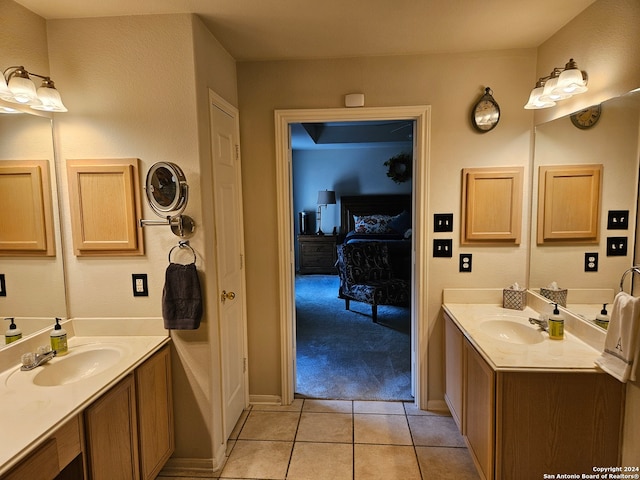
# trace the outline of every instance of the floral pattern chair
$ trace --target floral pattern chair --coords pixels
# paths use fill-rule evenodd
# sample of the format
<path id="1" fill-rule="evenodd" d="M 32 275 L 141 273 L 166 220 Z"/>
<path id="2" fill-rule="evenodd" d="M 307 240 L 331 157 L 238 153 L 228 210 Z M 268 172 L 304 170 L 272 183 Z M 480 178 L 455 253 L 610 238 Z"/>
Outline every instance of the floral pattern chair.
<path id="1" fill-rule="evenodd" d="M 377 305 L 409 306 L 410 302 L 410 283 L 403 279 L 394 277 L 393 270 L 390 264 L 387 245 L 382 242 L 372 242 L 366 241 L 337 245 L 337 264 L 340 281 L 339 298 L 345 299 L 345 308 L 349 310 L 351 300 L 367 303 L 371 305 L 373 322 L 377 322 Z"/>

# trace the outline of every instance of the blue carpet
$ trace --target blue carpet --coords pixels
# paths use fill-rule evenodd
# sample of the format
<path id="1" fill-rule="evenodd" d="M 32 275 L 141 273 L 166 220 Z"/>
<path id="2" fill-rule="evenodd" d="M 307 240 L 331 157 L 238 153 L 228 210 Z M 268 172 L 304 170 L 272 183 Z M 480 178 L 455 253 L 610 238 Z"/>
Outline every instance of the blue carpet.
<path id="1" fill-rule="evenodd" d="M 412 400 L 411 385 L 410 333 L 411 329 L 410 308 L 383 306 L 378 306 L 378 325 L 372 322 L 370 305 L 351 301 L 350 310 L 345 310 L 345 302 L 337 297 L 339 282 L 337 275 L 296 275 L 297 365 L 297 395 L 306 398 L 363 400 Z"/>

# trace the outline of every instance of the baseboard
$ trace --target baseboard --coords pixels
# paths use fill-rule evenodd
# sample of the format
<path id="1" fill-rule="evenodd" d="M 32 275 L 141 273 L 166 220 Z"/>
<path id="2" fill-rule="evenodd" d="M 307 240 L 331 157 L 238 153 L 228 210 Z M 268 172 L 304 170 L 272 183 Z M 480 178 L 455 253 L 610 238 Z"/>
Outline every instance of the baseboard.
<path id="1" fill-rule="evenodd" d="M 450 413 L 449 409 L 445 401 L 443 400 L 429 400 L 427 403 L 427 410 L 430 411 L 446 413 Z"/>
<path id="2" fill-rule="evenodd" d="M 181 458 L 170 458 L 161 471 L 158 478 L 168 477 L 171 478 L 191 477 L 200 478 L 219 478 L 218 470 L 214 470 L 214 464 L 213 459 Z"/>
<path id="3" fill-rule="evenodd" d="M 282 405 L 282 397 L 275 395 L 250 395 L 249 400 L 250 404 L 255 405 Z"/>

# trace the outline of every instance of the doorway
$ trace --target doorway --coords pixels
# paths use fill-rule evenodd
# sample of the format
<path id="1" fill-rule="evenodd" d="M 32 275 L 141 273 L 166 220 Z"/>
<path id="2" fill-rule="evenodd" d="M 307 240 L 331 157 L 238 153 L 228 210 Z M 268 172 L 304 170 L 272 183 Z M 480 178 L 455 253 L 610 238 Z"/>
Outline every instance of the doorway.
<path id="1" fill-rule="evenodd" d="M 378 242 L 384 250 L 390 273 L 410 291 L 412 264 L 411 214 L 412 210 L 413 120 L 384 120 L 291 124 L 293 216 L 295 223 L 295 248 L 296 398 L 359 400 L 413 401 L 411 374 L 411 308 L 406 296 L 402 299 L 382 299 L 374 321 L 370 303 L 351 301 L 348 308 L 339 294 L 341 280 L 346 281 L 346 268 L 336 269 L 338 248 L 356 249 Z M 406 167 L 400 176 L 397 172 L 398 160 Z M 360 219 L 356 229 L 353 218 Z M 372 272 L 379 272 L 377 263 Z"/>
<path id="2" fill-rule="evenodd" d="M 428 197 L 426 191 L 428 172 L 428 138 L 430 115 L 430 106 L 411 106 L 407 107 L 392 107 L 345 109 L 296 110 L 279 110 L 275 112 L 276 148 L 276 162 L 278 209 L 279 285 L 281 312 L 281 399 L 283 404 L 290 404 L 294 399 L 296 376 L 295 298 L 294 220 L 292 216 L 292 158 L 290 134 L 291 125 L 297 123 L 361 121 L 414 120 L 413 227 L 413 270 L 411 304 L 412 317 L 411 326 L 412 379 L 415 402 L 419 407 L 426 409 L 427 363 L 427 329 L 417 319 L 426 319 L 428 291 L 426 268 L 428 218 L 424 218 L 427 211 Z"/>

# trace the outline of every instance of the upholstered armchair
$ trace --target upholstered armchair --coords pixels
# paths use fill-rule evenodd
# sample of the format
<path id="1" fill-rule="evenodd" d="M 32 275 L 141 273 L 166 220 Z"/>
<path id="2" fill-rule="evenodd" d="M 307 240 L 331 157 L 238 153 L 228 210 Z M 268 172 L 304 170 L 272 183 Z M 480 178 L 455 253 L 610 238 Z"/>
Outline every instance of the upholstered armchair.
<path id="1" fill-rule="evenodd" d="M 377 322 L 377 305 L 409 306 L 410 302 L 410 285 L 408 281 L 394 277 L 393 270 L 390 264 L 387 245 L 382 242 L 356 242 L 337 246 L 337 264 L 340 281 L 339 298 L 345 299 L 345 308 L 349 310 L 351 300 L 371 304 L 373 322 Z"/>

